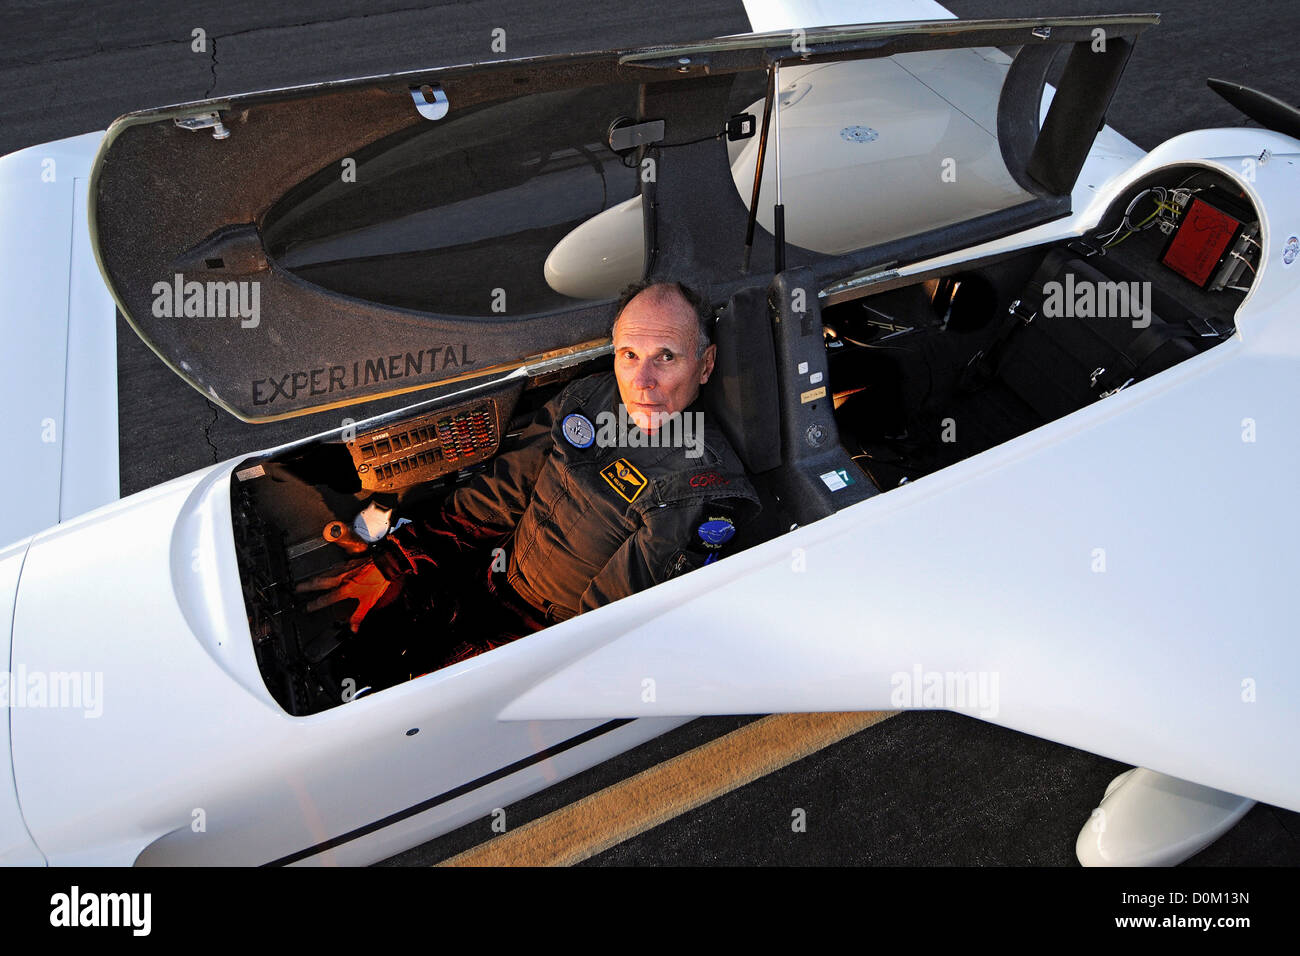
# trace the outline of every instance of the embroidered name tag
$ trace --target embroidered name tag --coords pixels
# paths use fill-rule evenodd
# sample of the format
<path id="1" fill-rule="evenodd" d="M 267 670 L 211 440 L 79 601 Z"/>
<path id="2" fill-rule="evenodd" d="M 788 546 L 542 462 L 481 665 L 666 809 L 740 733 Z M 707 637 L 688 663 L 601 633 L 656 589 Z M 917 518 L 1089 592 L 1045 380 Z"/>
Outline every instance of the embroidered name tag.
<path id="1" fill-rule="evenodd" d="M 618 459 L 600 470 L 601 477 L 625 500 L 630 503 L 635 501 L 638 496 L 648 485 L 647 479 L 633 466 L 625 459 Z"/>

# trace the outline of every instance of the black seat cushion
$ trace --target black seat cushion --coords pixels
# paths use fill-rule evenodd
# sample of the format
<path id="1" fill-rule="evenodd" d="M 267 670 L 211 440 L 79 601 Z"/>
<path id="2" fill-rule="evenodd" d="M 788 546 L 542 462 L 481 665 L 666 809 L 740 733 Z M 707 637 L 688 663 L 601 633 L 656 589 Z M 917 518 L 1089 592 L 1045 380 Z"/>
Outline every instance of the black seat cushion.
<path id="1" fill-rule="evenodd" d="M 1077 304 L 1072 291 L 1091 287 L 1095 304 L 1103 299 L 1095 291 L 1115 281 L 1092 262 L 1072 257 L 1061 263 L 1040 286 L 1038 275 L 1022 297 L 1020 310 L 1023 315 L 1036 313 L 1030 321 L 1018 325 L 1006 338 L 997 358 L 996 377 L 1048 421 L 1076 410 L 1129 381 L 1138 380 L 1169 367 L 1195 353 L 1190 331 L 1184 325 L 1171 323 L 1157 313 L 1152 297 L 1147 297 L 1148 315 L 1102 315 L 1048 314 L 1047 302 L 1055 289 L 1054 313 Z"/>

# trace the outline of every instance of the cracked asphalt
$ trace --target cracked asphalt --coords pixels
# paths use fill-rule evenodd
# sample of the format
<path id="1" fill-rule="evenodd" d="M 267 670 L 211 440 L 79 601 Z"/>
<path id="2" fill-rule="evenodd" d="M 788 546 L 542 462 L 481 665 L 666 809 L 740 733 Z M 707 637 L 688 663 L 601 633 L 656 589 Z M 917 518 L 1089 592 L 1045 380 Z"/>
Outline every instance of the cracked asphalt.
<path id="1" fill-rule="evenodd" d="M 671 11 L 641 3 L 476 1 L 464 3 L 347 2 L 335 0 L 274 5 L 248 0 L 210 2 L 19 0 L 5 4 L 0 42 L 0 153 L 105 127 L 122 113 L 217 95 L 500 57 L 489 49 L 493 27 L 506 28 L 510 57 L 709 37 L 747 31 L 748 23 L 739 0 L 701 0 Z M 1073 839 L 1120 764 L 952 714 L 912 712 L 893 719 L 600 854 L 590 864 L 700 863 L 1073 863 Z M 1292 100 L 1300 78 L 1293 37 L 1300 35 L 1300 4 L 1180 0 L 1139 44 L 1108 121 L 1145 148 L 1191 128 L 1243 124 L 1241 117 L 1203 87 L 1207 74 L 1236 79 Z M 179 381 L 119 319 L 118 355 L 122 493 L 134 492 L 218 460 L 336 428 L 344 411 L 258 426 L 238 422 Z M 714 718 L 694 723 L 518 804 L 511 812 L 517 822 L 545 812 L 736 726 L 743 718 Z M 1300 815 L 1260 805 L 1231 833 L 1192 861 L 1203 865 L 1300 864 Z M 965 17 L 1120 12 L 1147 6 L 1122 0 L 953 0 L 947 5 Z M 430 862 L 489 836 L 485 822 L 463 828 L 392 862 Z M 809 820 L 826 821 L 802 840 L 790 836 L 790 806 L 810 807 Z M 345 410 L 355 420 L 409 402 L 400 398 Z M 194 30 L 204 30 L 203 49 L 196 49 Z"/>

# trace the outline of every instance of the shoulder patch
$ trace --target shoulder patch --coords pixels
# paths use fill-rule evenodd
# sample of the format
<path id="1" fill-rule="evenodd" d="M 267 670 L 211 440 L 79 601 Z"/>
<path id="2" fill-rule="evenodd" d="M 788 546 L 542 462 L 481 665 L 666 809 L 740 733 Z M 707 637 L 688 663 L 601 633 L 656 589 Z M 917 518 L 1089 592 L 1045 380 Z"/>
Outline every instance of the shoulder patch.
<path id="1" fill-rule="evenodd" d="M 572 446 L 583 449 L 591 447 L 595 439 L 595 429 L 591 421 L 584 415 L 575 412 L 565 416 L 562 422 L 562 432 L 564 437 Z"/>

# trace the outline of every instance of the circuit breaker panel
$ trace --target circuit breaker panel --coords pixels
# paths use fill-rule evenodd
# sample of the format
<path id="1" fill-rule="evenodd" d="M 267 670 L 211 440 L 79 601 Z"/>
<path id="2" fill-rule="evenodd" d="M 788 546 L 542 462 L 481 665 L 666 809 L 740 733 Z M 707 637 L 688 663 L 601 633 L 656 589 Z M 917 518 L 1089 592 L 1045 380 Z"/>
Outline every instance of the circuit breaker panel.
<path id="1" fill-rule="evenodd" d="M 500 441 L 500 409 L 495 399 L 488 398 L 360 434 L 347 445 L 364 489 L 375 492 L 393 491 L 429 480 L 483 461 L 494 454 Z"/>

